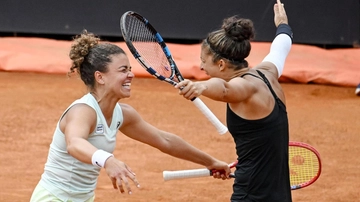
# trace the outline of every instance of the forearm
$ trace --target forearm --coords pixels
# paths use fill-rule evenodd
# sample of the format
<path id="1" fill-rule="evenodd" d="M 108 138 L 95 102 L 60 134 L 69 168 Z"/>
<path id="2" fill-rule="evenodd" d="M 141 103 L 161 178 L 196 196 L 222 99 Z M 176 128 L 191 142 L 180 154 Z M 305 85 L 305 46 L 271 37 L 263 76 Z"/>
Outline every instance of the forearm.
<path id="1" fill-rule="evenodd" d="M 205 166 L 206 167 L 212 165 L 215 160 L 213 157 L 206 153 L 200 150 L 183 140 L 182 138 L 175 135 L 170 134 L 166 139 L 167 139 L 166 147 L 159 148 L 161 151 L 175 157 Z"/>
<path id="2" fill-rule="evenodd" d="M 69 154 L 83 163 L 92 164 L 92 156 L 98 149 L 91 144 L 86 140 L 82 138 L 79 138 L 75 137 L 77 138 L 72 138 L 68 141 L 67 146 L 67 150 Z"/>
<path id="3" fill-rule="evenodd" d="M 263 62 L 269 62 L 273 63 L 276 67 L 278 72 L 278 76 L 279 78 L 282 74 L 284 67 L 285 61 L 290 51 L 292 43 L 292 37 L 291 39 L 292 33 L 290 27 L 286 27 L 289 29 L 284 31 L 280 30 L 281 31 L 277 30 L 277 35 L 273 41 L 271 45 L 269 54 L 263 59 Z"/>

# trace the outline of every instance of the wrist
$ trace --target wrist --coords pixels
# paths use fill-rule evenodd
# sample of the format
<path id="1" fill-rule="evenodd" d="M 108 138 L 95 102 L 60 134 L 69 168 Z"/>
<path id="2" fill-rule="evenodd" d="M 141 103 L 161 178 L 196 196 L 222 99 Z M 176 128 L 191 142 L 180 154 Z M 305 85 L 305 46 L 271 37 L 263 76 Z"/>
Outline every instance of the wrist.
<path id="1" fill-rule="evenodd" d="M 201 87 L 201 93 L 207 90 L 208 88 L 209 87 L 205 84 L 201 84 L 202 89 Z"/>
<path id="2" fill-rule="evenodd" d="M 96 151 L 95 151 L 92 156 L 92 163 L 95 167 L 96 166 L 103 168 L 105 165 L 106 160 L 109 158 L 114 156 L 114 155 L 110 153 L 100 149 Z"/>
<path id="3" fill-rule="evenodd" d="M 275 37 L 279 35 L 280 34 L 287 34 L 291 39 L 292 41 L 293 37 L 293 33 L 291 27 L 287 24 L 280 24 L 277 28 L 276 32 Z"/>

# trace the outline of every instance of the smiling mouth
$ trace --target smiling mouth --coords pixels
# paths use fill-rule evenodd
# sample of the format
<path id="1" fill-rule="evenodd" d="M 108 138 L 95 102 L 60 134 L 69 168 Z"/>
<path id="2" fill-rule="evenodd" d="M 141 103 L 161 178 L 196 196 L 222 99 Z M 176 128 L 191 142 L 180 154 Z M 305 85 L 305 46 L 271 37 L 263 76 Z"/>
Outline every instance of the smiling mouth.
<path id="1" fill-rule="evenodd" d="M 126 83 L 121 86 L 129 88 L 131 87 L 131 83 Z"/>

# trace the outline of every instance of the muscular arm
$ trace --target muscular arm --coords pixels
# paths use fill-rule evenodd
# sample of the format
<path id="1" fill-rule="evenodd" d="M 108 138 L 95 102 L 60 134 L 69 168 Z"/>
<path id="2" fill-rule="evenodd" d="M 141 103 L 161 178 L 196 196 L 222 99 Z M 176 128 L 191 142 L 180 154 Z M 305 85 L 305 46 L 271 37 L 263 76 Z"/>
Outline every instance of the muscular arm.
<path id="1" fill-rule="evenodd" d="M 214 158 L 191 145 L 178 136 L 171 133 L 160 130 L 151 125 L 143 120 L 137 112 L 131 107 L 127 105 L 122 104 L 122 108 L 124 116 L 124 122 L 120 130 L 124 134 L 129 137 L 156 148 L 165 153 L 175 157 L 193 162 L 207 167 L 214 166 L 215 160 Z"/>
<path id="2" fill-rule="evenodd" d="M 67 150 L 70 155 L 82 162 L 90 164 L 93 162 L 91 160 L 93 153 L 98 149 L 87 141 L 88 136 L 94 129 L 96 121 L 96 114 L 94 110 L 90 107 L 84 104 L 77 104 L 70 108 L 60 122 L 60 128 L 65 135 L 67 146 Z"/>
<path id="3" fill-rule="evenodd" d="M 253 84 L 240 77 L 237 77 L 230 80 L 231 81 L 226 81 L 220 78 L 210 78 L 209 80 L 203 81 L 193 82 L 187 79 L 186 79 L 174 87 L 178 88 L 182 87 L 184 88 L 178 92 L 182 95 L 186 98 L 189 99 L 202 95 L 214 100 L 219 101 L 231 103 L 234 102 L 240 102 L 249 98 L 253 94 L 255 93 L 256 89 Z"/>

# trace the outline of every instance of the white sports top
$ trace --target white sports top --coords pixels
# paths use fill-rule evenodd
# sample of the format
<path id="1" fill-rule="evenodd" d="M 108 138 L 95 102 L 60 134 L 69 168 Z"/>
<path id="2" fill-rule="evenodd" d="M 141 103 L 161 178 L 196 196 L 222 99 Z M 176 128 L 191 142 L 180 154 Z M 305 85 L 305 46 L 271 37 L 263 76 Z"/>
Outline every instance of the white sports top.
<path id="1" fill-rule="evenodd" d="M 88 136 L 88 141 L 97 148 L 108 152 L 113 153 L 116 143 L 116 137 L 118 130 L 123 122 L 123 116 L 121 108 L 119 104 L 116 105 L 114 109 L 112 121 L 110 127 L 108 126 L 105 118 L 95 98 L 89 93 L 75 101 L 64 111 L 57 124 L 50 147 L 47 161 L 45 165 L 44 172 L 41 177 L 40 184 L 51 193 L 63 201 L 82 202 L 87 200 L 94 195 L 94 190 L 96 189 L 97 181 L 100 172 L 100 168 L 91 164 L 87 164 L 80 161 L 68 154 L 66 147 L 67 147 L 64 134 L 59 127 L 59 122 L 67 111 L 76 104 L 83 103 L 88 105 L 94 109 L 97 115 L 97 121 L 95 130 Z"/>

